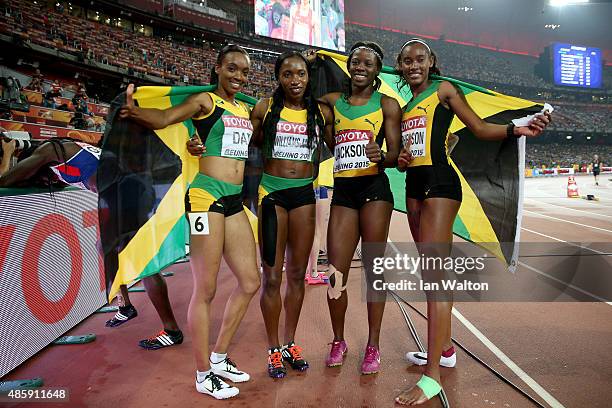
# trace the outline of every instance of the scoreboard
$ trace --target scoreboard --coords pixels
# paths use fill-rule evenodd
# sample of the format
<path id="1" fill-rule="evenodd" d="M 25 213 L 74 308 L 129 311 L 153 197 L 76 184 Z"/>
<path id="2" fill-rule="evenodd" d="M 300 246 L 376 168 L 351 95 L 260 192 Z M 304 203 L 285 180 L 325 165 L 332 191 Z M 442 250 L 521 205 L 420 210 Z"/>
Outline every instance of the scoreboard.
<path id="1" fill-rule="evenodd" d="M 554 82 L 557 85 L 590 88 L 601 88 L 602 84 L 602 57 L 600 49 L 573 45 L 556 43 L 553 47 L 553 60 Z"/>

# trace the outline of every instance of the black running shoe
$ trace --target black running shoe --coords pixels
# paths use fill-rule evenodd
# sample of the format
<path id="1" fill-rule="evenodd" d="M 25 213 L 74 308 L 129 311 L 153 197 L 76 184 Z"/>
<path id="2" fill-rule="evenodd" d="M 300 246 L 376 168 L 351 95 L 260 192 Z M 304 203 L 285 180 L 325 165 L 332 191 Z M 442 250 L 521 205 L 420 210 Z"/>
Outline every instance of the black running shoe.
<path id="1" fill-rule="evenodd" d="M 179 330 L 176 335 L 172 335 L 168 333 L 164 330 L 161 330 L 157 335 L 139 342 L 139 346 L 145 349 L 150 350 L 154 350 L 179 344 L 183 343 L 183 333 Z"/>
<path id="2" fill-rule="evenodd" d="M 107 321 L 105 324 L 106 327 L 117 327 L 138 316 L 137 311 L 131 303 L 130 305 L 119 307 L 119 309 L 113 318 Z"/>
<path id="3" fill-rule="evenodd" d="M 287 362 L 294 370 L 303 371 L 309 368 L 309 365 L 305 359 L 301 356 L 302 348 L 294 344 L 293 340 L 287 345 L 283 346 L 282 351 L 283 360 Z"/>
<path id="4" fill-rule="evenodd" d="M 283 361 L 283 356 L 280 349 L 276 348 L 269 349 L 268 368 L 268 373 L 270 377 L 275 378 L 282 378 L 286 376 L 287 372 L 284 366 Z"/>

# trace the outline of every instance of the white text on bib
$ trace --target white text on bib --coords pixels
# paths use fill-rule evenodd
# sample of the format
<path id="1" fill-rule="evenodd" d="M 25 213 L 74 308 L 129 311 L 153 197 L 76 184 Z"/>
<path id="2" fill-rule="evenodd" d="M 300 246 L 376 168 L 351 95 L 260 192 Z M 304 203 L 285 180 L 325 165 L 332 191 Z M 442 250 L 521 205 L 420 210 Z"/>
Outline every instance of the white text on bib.
<path id="1" fill-rule="evenodd" d="M 413 157 L 422 157 L 426 156 L 426 146 L 427 116 L 423 115 L 423 116 L 412 117 L 402 121 L 401 125 L 402 137 L 403 146 L 410 144 L 410 151 Z"/>
<path id="2" fill-rule="evenodd" d="M 223 115 L 222 118 L 224 124 L 225 130 L 223 135 L 221 151 L 221 156 L 239 159 L 246 159 L 248 156 L 248 147 L 253 131 L 252 125 L 249 119 L 235 116 Z"/>
<path id="3" fill-rule="evenodd" d="M 277 126 L 277 131 L 272 153 L 272 159 L 279 159 L 305 161 L 310 161 L 314 150 L 314 142 L 313 147 L 309 149 L 307 145 L 308 141 L 307 130 L 307 126 L 305 123 L 279 122 Z"/>
<path id="4" fill-rule="evenodd" d="M 369 167 L 371 163 L 366 154 L 366 146 L 373 135 L 371 131 L 365 130 L 343 130 L 338 132 L 335 136 L 336 145 L 334 151 L 335 156 L 334 169 L 334 173 L 349 170 L 363 169 Z"/>

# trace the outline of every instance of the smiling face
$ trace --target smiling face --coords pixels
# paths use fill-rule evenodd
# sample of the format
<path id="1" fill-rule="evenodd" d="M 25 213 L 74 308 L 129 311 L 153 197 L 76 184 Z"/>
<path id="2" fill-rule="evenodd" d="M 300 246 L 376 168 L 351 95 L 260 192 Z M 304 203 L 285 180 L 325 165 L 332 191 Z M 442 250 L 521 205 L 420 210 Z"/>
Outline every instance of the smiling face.
<path id="1" fill-rule="evenodd" d="M 412 89 L 416 88 L 428 80 L 429 72 L 430 69 L 433 65 L 433 59 L 425 46 L 419 43 L 413 43 L 408 45 L 402 50 L 398 64 L 398 68 L 402 73 L 404 79 Z"/>
<path id="2" fill-rule="evenodd" d="M 279 77 L 278 79 L 285 95 L 292 98 L 302 98 L 307 88 L 309 78 L 306 63 L 298 56 L 286 58 L 282 63 L 279 72 Z"/>
<path id="3" fill-rule="evenodd" d="M 218 65 L 214 68 L 218 76 L 219 86 L 223 88 L 228 95 L 233 95 L 243 90 L 244 86 L 246 85 L 250 67 L 250 60 L 247 55 L 240 52 L 228 52 L 223 58 L 220 66 Z"/>
<path id="4" fill-rule="evenodd" d="M 353 53 L 349 62 L 348 70 L 350 75 L 352 84 L 359 87 L 364 87 L 368 85 L 373 85 L 374 81 L 380 70 L 379 62 L 376 56 L 373 52 L 366 49 L 360 49 Z"/>

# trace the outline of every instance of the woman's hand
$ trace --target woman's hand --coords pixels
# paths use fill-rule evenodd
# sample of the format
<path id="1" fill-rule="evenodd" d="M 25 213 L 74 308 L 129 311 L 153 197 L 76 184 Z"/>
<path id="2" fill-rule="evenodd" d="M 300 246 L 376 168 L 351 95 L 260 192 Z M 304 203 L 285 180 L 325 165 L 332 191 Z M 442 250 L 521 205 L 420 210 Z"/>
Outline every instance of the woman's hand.
<path id="1" fill-rule="evenodd" d="M 539 136 L 550 123 L 552 119 L 550 113 L 546 111 L 544 113 L 536 114 L 531 120 L 528 126 L 514 128 L 514 136 L 520 136 L 535 137 Z"/>
<path id="2" fill-rule="evenodd" d="M 134 88 L 134 84 L 129 84 L 126 91 L 126 104 L 122 106 L 119 112 L 119 116 L 121 119 L 132 118 L 134 115 L 136 109 L 139 109 L 135 105 L 133 100 Z"/>
<path id="3" fill-rule="evenodd" d="M 316 61 L 316 56 L 317 50 L 315 49 L 309 49 L 304 51 L 303 50 L 303 54 L 306 59 L 309 63 L 314 63 L 315 59 Z"/>
<path id="4" fill-rule="evenodd" d="M 383 159 L 380 146 L 375 142 L 373 135 L 370 135 L 370 139 L 368 143 L 365 148 L 365 152 L 367 157 L 371 162 L 375 163 L 379 163 L 383 161 Z"/>
<path id="5" fill-rule="evenodd" d="M 186 143 L 186 146 L 189 153 L 194 156 L 199 157 L 203 154 L 206 153 L 206 148 L 202 143 L 198 135 L 194 134 Z"/>
<path id="6" fill-rule="evenodd" d="M 413 157 L 410 151 L 411 150 L 405 149 L 407 148 L 402 148 L 398 157 L 398 162 L 397 169 L 401 171 L 405 171 L 408 167 L 410 163 L 413 159 Z"/>

